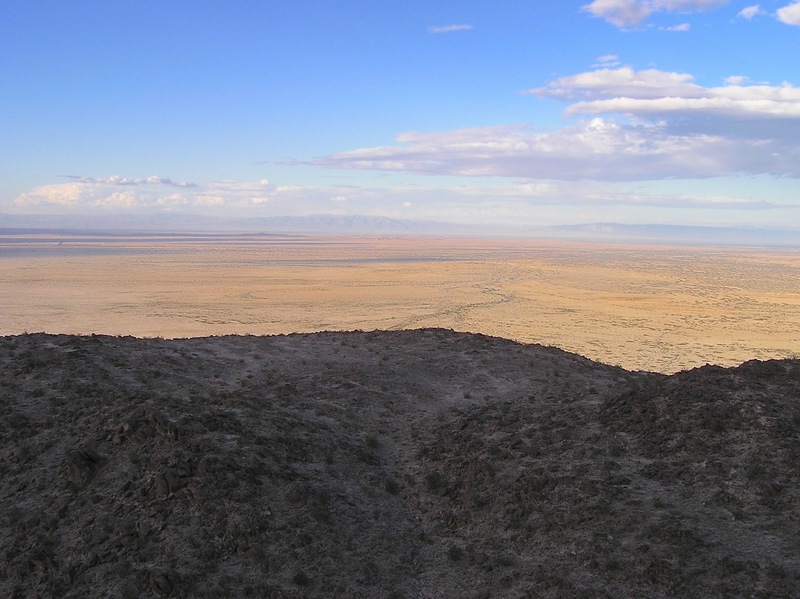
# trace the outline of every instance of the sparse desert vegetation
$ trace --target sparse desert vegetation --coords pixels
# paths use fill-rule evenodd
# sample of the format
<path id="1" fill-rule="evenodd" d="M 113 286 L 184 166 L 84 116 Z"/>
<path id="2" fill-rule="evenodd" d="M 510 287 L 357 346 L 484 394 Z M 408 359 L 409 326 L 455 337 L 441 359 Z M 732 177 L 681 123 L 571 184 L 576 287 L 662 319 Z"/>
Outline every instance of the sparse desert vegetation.
<path id="1" fill-rule="evenodd" d="M 298 334 L 271 337 L 237 336 L 173 340 L 33 334 L 0 338 L 0 595 L 7 597 L 577 597 L 797 597 L 800 591 L 798 510 L 800 491 L 800 363 L 796 360 L 751 361 L 733 369 L 709 366 L 670 376 L 626 371 L 553 348 L 440 329 L 406 331 Z"/>

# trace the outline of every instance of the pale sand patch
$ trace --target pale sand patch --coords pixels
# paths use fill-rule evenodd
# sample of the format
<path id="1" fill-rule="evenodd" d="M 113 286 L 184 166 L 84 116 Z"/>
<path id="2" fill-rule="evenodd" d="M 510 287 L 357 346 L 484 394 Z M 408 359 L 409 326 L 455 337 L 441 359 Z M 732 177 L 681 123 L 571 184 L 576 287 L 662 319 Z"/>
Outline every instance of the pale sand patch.
<path id="1" fill-rule="evenodd" d="M 552 345 L 625 368 L 671 372 L 708 363 L 731 365 L 753 358 L 782 358 L 800 351 L 800 254 L 795 250 L 724 249 L 577 244 L 502 240 L 412 238 L 233 238 L 213 242 L 158 239 L 61 239 L 63 245 L 26 240 L 0 246 L 0 335 L 36 331 L 79 334 L 95 333 L 166 337 L 442 327 Z"/>

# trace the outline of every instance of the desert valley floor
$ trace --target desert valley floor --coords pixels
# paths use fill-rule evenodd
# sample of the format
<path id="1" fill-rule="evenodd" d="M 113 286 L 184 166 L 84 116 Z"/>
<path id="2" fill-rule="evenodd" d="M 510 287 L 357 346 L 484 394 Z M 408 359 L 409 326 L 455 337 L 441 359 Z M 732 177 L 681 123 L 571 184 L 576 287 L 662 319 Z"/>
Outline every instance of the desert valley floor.
<path id="1" fill-rule="evenodd" d="M 246 235 L 145 236 L 21 234 L 0 236 L 0 335 L 39 331 L 75 334 L 98 333 L 169 338 L 232 334 L 271 334 L 333 330 L 393 330 L 429 327 L 442 327 L 555 346 L 613 365 L 667 373 L 708 363 L 731 366 L 753 358 L 782 358 L 800 353 L 800 252 L 796 249 L 763 249 L 625 245 L 420 237 L 327 237 Z"/>

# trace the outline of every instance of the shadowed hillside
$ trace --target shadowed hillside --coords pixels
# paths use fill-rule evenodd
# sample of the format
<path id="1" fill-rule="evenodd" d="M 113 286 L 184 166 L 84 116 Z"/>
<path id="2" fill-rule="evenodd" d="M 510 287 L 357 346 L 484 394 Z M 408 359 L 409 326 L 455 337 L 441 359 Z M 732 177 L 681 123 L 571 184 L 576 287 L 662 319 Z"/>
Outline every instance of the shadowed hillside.
<path id="1" fill-rule="evenodd" d="M 327 333 L 266 337 L 223 337 L 178 340 L 28 335 L 0 339 L 0 597 L 468 597 L 797 597 L 800 589 L 800 360 L 749 362 L 731 370 L 710 366 L 670 376 L 628 372 L 552 348 L 438 329 L 416 331 Z"/>

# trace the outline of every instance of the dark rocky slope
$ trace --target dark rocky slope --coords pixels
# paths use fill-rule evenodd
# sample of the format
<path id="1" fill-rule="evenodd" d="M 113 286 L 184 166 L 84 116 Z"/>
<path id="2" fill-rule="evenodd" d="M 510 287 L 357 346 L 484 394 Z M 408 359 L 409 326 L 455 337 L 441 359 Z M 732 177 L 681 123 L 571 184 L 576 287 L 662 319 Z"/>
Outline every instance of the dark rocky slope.
<path id="1" fill-rule="evenodd" d="M 34 335 L 0 338 L 0 597 L 800 597 L 800 361 L 751 362 L 730 370 L 710 366 L 670 376 L 626 372 L 550 348 L 442 330 L 172 340 Z"/>

